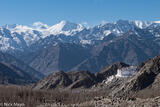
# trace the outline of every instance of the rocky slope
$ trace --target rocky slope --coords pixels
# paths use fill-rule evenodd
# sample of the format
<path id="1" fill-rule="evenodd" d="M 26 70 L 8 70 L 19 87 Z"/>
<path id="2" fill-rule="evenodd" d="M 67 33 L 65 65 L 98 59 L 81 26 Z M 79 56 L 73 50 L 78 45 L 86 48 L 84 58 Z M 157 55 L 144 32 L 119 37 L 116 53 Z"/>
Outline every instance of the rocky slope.
<path id="1" fill-rule="evenodd" d="M 58 71 L 60 72 L 56 72 L 52 74 L 51 74 L 38 82 L 33 88 L 36 89 L 53 89 L 57 88 L 64 89 L 72 89 L 84 87 L 82 88 L 88 88 L 92 86 L 92 85 L 96 83 L 96 79 L 94 75 L 87 71 L 82 71 L 66 72 L 66 73 L 62 71 Z"/>

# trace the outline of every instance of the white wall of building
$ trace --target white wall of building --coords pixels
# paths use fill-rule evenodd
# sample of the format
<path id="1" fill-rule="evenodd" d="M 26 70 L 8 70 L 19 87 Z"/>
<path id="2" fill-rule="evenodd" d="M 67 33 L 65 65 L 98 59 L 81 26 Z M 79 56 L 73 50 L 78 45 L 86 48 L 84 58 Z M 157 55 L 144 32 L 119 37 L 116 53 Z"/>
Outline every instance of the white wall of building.
<path id="1" fill-rule="evenodd" d="M 137 69 L 136 71 L 137 67 L 135 66 L 129 66 L 131 67 L 127 67 L 120 69 L 118 69 L 117 72 L 116 77 L 130 77 L 136 74 L 137 73 Z"/>

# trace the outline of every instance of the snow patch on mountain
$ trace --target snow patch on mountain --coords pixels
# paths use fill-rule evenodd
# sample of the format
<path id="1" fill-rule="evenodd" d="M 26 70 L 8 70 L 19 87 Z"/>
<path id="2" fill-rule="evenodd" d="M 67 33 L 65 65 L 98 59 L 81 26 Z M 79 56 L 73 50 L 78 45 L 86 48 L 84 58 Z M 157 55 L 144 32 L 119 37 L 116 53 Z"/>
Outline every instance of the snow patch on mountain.
<path id="1" fill-rule="evenodd" d="M 108 35 L 112 32 L 109 30 L 105 30 L 104 33 L 106 35 Z"/>
<path id="2" fill-rule="evenodd" d="M 89 44 L 91 44 L 91 40 L 82 40 L 81 38 L 80 43 L 84 45 Z"/>
<path id="3" fill-rule="evenodd" d="M 143 21 L 145 22 L 141 21 L 133 21 L 132 20 L 133 24 L 134 22 L 137 27 L 142 29 L 147 27 L 151 25 L 152 23 L 153 22 L 149 22 Z"/>

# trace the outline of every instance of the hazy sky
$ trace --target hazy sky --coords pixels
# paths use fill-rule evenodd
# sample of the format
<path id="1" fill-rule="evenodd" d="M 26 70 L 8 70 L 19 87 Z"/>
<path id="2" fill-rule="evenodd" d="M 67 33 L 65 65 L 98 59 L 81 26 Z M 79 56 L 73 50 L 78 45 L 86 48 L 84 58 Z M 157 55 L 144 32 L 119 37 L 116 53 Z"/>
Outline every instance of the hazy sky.
<path id="1" fill-rule="evenodd" d="M 9 24 L 24 24 L 31 25 L 33 22 L 40 21 L 47 24 L 52 25 L 62 20 L 67 20 L 72 22 L 81 23 L 87 22 L 89 25 L 93 25 L 101 23 L 103 21 L 114 21 L 119 19 L 136 20 L 142 20 L 151 21 L 160 20 L 160 0 L 0 0 L 0 25 Z"/>

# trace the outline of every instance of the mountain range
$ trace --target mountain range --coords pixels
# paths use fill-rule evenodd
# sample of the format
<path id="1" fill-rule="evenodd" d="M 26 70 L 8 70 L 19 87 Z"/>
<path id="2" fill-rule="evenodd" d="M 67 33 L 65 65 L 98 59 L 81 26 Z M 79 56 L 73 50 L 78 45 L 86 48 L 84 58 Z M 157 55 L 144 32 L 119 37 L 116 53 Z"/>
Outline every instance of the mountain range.
<path id="1" fill-rule="evenodd" d="M 56 71 L 77 71 L 81 70 L 83 71 L 98 72 L 106 66 L 114 63 L 118 61 L 124 62 L 131 65 L 135 65 L 139 64 L 144 61 L 157 55 L 160 53 L 160 25 L 159 21 L 149 22 L 137 21 L 119 20 L 112 23 L 108 23 L 97 25 L 93 27 L 86 27 L 82 25 L 66 21 L 62 21 L 55 25 L 51 26 L 44 24 L 40 22 L 37 22 L 30 26 L 16 24 L 14 25 L 6 25 L 0 27 L 0 49 L 3 54 L 7 54 L 15 58 L 15 62 L 20 61 L 21 65 L 25 65 L 32 69 L 31 71 L 36 71 L 35 75 L 41 74 L 40 78 L 44 76 L 41 75 L 48 75 Z M 20 68 L 22 66 L 17 66 Z"/>
<path id="2" fill-rule="evenodd" d="M 86 44 L 94 44 L 96 40 L 101 40 L 106 36 L 107 36 L 111 33 L 113 33 L 117 35 L 118 36 L 122 35 L 130 30 L 134 30 L 136 27 L 141 29 L 148 28 L 148 29 L 151 28 L 149 31 L 155 34 L 154 36 L 159 36 L 158 32 L 154 31 L 156 30 L 153 31 L 153 28 L 155 28 L 160 25 L 159 24 L 158 21 L 152 22 L 133 21 L 121 20 L 117 20 L 119 21 L 113 23 L 109 23 L 98 25 L 94 27 L 86 28 L 82 25 L 81 24 L 77 24 L 70 22 L 66 21 L 62 21 L 59 23 L 55 25 L 51 26 L 49 26 L 40 22 L 34 22 L 32 26 L 20 25 L 18 24 L 1 26 L 0 29 L 0 38 L 1 50 L 5 51 L 10 50 L 18 50 L 23 51 L 26 47 L 30 47 L 30 46 L 38 41 L 45 39 L 47 37 L 52 37 L 54 38 L 56 42 L 66 42 Z"/>

